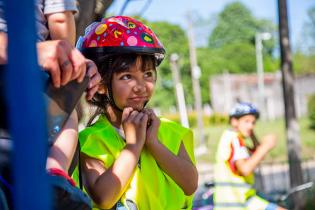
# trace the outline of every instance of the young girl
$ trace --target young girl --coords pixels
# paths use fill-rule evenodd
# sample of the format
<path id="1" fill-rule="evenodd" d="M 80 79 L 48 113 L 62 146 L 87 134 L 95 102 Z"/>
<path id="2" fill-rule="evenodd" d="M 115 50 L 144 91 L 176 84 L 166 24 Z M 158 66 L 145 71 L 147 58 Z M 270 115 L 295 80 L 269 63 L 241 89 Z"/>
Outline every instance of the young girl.
<path id="1" fill-rule="evenodd" d="M 82 174 L 84 187 L 93 200 L 95 208 L 106 209 L 136 209 L 141 210 L 192 209 L 192 196 L 197 187 L 198 176 L 194 161 L 192 131 L 168 120 L 157 117 L 152 109 L 145 108 L 153 93 L 156 81 L 156 68 L 164 58 L 164 49 L 154 33 L 142 23 L 130 17 L 116 16 L 94 23 L 87 28 L 84 36 L 79 39 L 78 46 L 86 57 L 96 62 L 103 80 L 98 92 L 93 99 L 94 103 L 98 108 L 95 115 L 99 114 L 98 120 L 79 134 L 81 148 Z"/>

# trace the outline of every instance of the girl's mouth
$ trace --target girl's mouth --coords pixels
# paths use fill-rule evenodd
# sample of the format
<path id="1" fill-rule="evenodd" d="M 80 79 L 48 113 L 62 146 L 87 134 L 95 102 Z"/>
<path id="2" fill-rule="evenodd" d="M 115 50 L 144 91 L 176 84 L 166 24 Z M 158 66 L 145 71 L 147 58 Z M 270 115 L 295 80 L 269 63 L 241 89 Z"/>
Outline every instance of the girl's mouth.
<path id="1" fill-rule="evenodd" d="M 133 98 L 129 98 L 129 100 L 137 102 L 147 101 L 147 97 L 131 97 Z"/>

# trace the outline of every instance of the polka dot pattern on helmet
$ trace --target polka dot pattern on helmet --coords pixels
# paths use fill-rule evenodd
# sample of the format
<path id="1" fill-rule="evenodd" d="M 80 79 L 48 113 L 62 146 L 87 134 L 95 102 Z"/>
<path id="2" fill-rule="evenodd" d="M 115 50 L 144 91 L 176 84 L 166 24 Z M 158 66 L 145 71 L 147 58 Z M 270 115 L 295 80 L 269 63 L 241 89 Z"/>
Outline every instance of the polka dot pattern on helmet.
<path id="1" fill-rule="evenodd" d="M 104 18 L 98 23 L 93 23 L 87 28 L 82 45 L 83 48 L 98 47 L 107 47 L 130 46 L 138 47 L 159 48 L 163 48 L 161 43 L 152 31 L 151 29 L 150 29 L 139 21 L 127 16 L 114 16 L 116 17 Z"/>

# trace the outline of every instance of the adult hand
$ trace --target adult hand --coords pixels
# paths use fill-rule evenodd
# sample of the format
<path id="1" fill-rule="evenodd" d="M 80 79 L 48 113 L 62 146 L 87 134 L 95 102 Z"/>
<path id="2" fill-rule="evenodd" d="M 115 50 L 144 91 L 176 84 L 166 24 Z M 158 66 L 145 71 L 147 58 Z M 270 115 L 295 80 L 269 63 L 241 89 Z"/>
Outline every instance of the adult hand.
<path id="1" fill-rule="evenodd" d="M 64 40 L 55 40 L 53 41 L 46 41 L 37 43 L 38 57 L 38 62 L 41 67 L 45 70 L 49 72 L 52 78 L 53 85 L 56 87 L 60 87 L 60 85 L 65 85 L 70 81 L 75 79 L 79 82 L 82 82 L 86 72 L 86 62 L 84 56 L 75 48 L 73 48 L 69 42 Z"/>
<path id="2" fill-rule="evenodd" d="M 93 61 L 88 59 L 86 59 L 87 73 L 86 73 L 89 78 L 89 82 L 87 90 L 86 98 L 87 100 L 91 100 L 96 92 L 98 91 L 98 88 L 101 81 L 101 77 L 97 69 L 97 67 Z"/>

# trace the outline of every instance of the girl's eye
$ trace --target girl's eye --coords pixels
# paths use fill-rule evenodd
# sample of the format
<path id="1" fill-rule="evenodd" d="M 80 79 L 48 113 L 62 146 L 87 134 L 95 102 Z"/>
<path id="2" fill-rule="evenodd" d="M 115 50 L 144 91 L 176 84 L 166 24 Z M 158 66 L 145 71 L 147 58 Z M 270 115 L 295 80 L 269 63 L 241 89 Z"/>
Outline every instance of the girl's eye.
<path id="1" fill-rule="evenodd" d="M 155 78 L 155 72 L 151 70 L 149 71 L 144 72 L 144 76 L 147 78 L 151 78 L 151 77 Z"/>
<path id="2" fill-rule="evenodd" d="M 127 74 L 123 74 L 125 75 L 120 76 L 120 80 L 127 80 L 131 78 L 131 75 Z"/>

